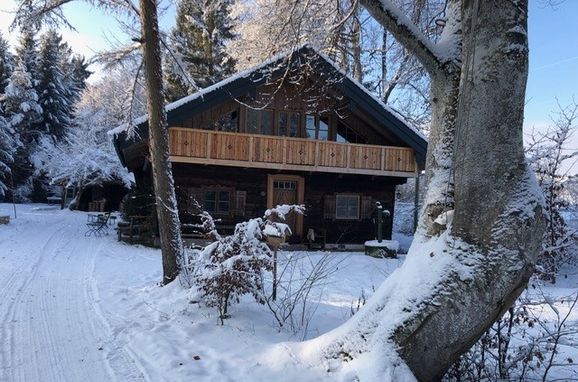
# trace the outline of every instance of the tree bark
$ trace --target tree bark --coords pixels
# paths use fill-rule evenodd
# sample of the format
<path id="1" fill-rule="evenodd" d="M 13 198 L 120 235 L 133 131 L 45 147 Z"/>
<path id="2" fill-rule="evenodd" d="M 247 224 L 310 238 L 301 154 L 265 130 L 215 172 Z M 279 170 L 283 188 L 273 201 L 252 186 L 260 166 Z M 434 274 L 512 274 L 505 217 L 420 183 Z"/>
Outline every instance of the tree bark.
<path id="1" fill-rule="evenodd" d="M 528 56 L 527 31 L 527 0 L 488 2 L 481 0 L 449 0 L 450 15 L 461 19 L 463 31 L 462 71 L 436 55 L 436 49 L 419 40 L 397 15 L 386 0 L 365 1 L 386 7 L 380 11 L 398 19 L 391 30 L 397 39 L 422 58 L 432 77 L 433 117 L 428 149 L 427 197 L 420 226 L 404 265 L 377 290 L 374 296 L 345 326 L 322 336 L 324 358 L 353 362 L 362 354 L 368 354 L 361 365 L 374 361 L 383 365 L 383 357 L 390 357 L 393 348 L 420 381 L 438 381 L 447 370 L 511 305 L 525 287 L 540 250 L 543 228 L 542 199 L 533 176 L 525 164 L 522 139 L 523 110 Z M 434 224 L 433 220 L 452 207 L 454 219 L 445 225 Z M 398 39 L 396 28 L 405 34 Z"/>
<path id="2" fill-rule="evenodd" d="M 147 100 L 148 123 L 149 129 L 149 150 L 153 173 L 153 182 L 156 200 L 156 208 L 158 220 L 162 255 L 163 275 L 163 285 L 169 283 L 175 279 L 179 273 L 179 265 L 183 255 L 183 247 L 180 230 L 180 225 L 173 182 L 171 162 L 170 163 L 166 113 L 164 109 L 162 71 L 157 11 L 157 6 L 155 0 L 140 0 L 140 13 L 143 44 L 143 56 L 146 87 L 148 95 Z"/>

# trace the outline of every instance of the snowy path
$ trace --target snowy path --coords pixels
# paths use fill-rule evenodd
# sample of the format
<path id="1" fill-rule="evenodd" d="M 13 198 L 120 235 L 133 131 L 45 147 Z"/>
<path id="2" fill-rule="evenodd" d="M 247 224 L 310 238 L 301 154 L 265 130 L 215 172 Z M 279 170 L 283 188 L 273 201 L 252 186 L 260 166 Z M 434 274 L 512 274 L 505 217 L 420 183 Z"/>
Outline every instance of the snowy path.
<path id="1" fill-rule="evenodd" d="M 103 243 L 96 238 L 77 239 L 85 234 L 85 214 L 64 215 L 58 211 L 28 209 L 20 212 L 20 216 L 12 223 L 16 229 L 0 231 L 0 381 L 85 381 L 138 380 L 143 378 L 126 352 L 117 348 L 114 353 L 105 351 L 104 344 L 111 342 L 111 335 L 106 322 L 99 311 L 94 294 L 95 289 L 93 274 L 95 259 Z"/>

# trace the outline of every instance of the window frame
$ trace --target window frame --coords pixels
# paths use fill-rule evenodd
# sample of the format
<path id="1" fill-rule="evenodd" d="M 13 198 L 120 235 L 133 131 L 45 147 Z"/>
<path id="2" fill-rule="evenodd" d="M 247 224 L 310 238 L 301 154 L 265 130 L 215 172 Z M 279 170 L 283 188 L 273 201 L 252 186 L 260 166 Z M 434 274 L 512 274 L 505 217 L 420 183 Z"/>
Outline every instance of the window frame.
<path id="1" fill-rule="evenodd" d="M 360 220 L 360 213 L 361 215 L 360 207 L 361 209 L 360 202 L 361 198 L 360 194 L 353 194 L 349 193 L 347 194 L 335 194 L 335 219 L 338 220 Z M 355 198 L 357 206 L 356 209 L 357 214 L 354 218 L 352 215 L 343 216 L 339 216 L 338 211 L 339 211 L 338 204 L 339 206 L 338 200 L 341 198 Z"/>
<path id="2" fill-rule="evenodd" d="M 203 201 L 202 208 L 206 211 L 215 216 L 231 216 L 234 208 L 232 198 L 234 191 L 233 189 L 224 187 L 202 187 Z M 214 204 L 214 211 L 210 211 L 206 208 L 207 198 L 207 193 L 214 192 L 215 194 L 215 198 L 213 202 Z M 226 200 L 228 207 L 227 211 L 221 211 L 219 207 L 221 202 L 225 202 L 225 200 L 221 200 L 221 192 L 228 192 L 228 200 Z"/>
<path id="3" fill-rule="evenodd" d="M 329 115 L 305 114 L 305 123 L 304 130 L 305 134 L 304 137 L 308 139 L 314 140 L 327 141 L 332 141 L 331 136 L 331 123 Z M 309 128 L 308 121 L 313 117 L 313 128 Z M 320 135 L 321 131 L 325 132 L 325 138 L 321 140 Z M 321 130 L 321 123 L 323 123 L 327 126 L 325 130 Z M 309 136 L 309 132 L 314 132 L 312 137 Z M 323 118 L 326 121 L 322 121 Z"/>
<path id="4" fill-rule="evenodd" d="M 276 135 L 276 113 L 274 109 L 264 108 L 266 109 L 258 109 L 247 107 L 246 115 L 245 120 L 245 132 L 249 134 L 272 136 Z M 266 133 L 263 132 L 264 119 L 266 114 L 265 112 L 270 113 L 271 117 L 271 122 L 272 134 Z M 249 122 L 251 113 L 257 114 L 256 121 L 257 122 L 256 131 L 251 131 Z"/>

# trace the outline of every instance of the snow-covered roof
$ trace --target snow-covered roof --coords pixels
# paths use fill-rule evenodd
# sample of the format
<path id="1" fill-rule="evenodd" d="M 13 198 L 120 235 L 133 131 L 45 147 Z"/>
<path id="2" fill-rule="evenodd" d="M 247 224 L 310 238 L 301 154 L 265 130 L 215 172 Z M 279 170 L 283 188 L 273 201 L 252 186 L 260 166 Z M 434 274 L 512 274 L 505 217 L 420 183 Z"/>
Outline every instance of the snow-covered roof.
<path id="1" fill-rule="evenodd" d="M 328 57 L 309 44 L 304 44 L 289 51 L 278 54 L 258 65 L 227 78 L 215 84 L 169 104 L 165 106 L 169 124 L 188 118 L 215 103 L 223 102 L 225 98 L 234 98 L 248 92 L 251 88 L 275 79 L 275 71 L 279 69 L 285 70 L 288 64 L 295 62 L 291 58 L 305 57 L 309 60 L 319 63 L 323 69 L 330 73 L 339 75 L 339 81 L 335 82 L 347 96 L 392 133 L 415 150 L 419 162 L 424 162 L 427 145 L 427 139 L 417 128 L 407 121 L 393 108 L 384 103 L 361 84 L 342 70 Z M 124 124 L 109 131 L 109 134 L 114 135 L 118 154 L 122 155 L 119 144 L 123 141 L 125 146 L 130 143 L 126 140 L 126 134 L 121 134 L 127 131 L 129 124 Z M 145 138 L 148 134 L 146 123 L 148 119 L 145 114 L 133 120 L 132 125 L 136 127 L 138 137 Z"/>

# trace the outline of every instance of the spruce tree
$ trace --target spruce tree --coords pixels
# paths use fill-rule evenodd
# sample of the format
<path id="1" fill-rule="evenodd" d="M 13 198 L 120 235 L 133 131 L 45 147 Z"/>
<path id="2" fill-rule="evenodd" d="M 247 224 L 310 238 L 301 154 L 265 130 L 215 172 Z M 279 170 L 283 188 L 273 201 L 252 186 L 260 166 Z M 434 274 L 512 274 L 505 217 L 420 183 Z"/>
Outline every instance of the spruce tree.
<path id="1" fill-rule="evenodd" d="M 32 181 L 33 167 L 30 160 L 30 156 L 34 149 L 38 138 L 38 132 L 34 127 L 41 121 L 42 115 L 42 109 L 38 102 L 38 96 L 32 82 L 31 74 L 27 71 L 25 62 L 19 58 L 6 86 L 5 93 L 2 97 L 6 119 L 9 129 L 19 138 L 22 143 L 16 151 L 14 159 L 13 172 L 14 182 L 18 188 L 16 197 L 21 201 L 26 201 L 32 191 Z"/>
<path id="2" fill-rule="evenodd" d="M 71 124 L 71 112 L 72 108 L 71 101 L 72 96 L 70 91 L 65 87 L 64 76 L 62 69 L 62 53 L 66 51 L 67 45 L 62 43 L 62 39 L 59 34 L 51 30 L 42 35 L 38 60 L 38 83 L 36 87 L 38 92 L 39 102 L 42 108 L 42 119 L 38 126 L 38 130 L 42 132 L 46 132 L 57 139 L 62 139 L 66 133 Z"/>
<path id="3" fill-rule="evenodd" d="M 168 101 L 173 101 L 186 95 L 195 92 L 195 88 L 205 88 L 225 78 L 234 72 L 235 62 L 227 52 L 226 44 L 235 37 L 232 31 L 233 23 L 230 15 L 233 0 L 181 0 L 177 8 L 176 25 L 172 32 L 171 51 L 167 53 L 167 63 L 165 69 L 167 80 L 166 96 Z M 193 81 L 196 86 L 192 86 L 187 77 Z"/>
<path id="4" fill-rule="evenodd" d="M 36 36 L 37 30 L 32 26 L 23 26 L 20 33 L 19 45 L 16 49 L 17 56 L 25 67 L 26 72 L 30 74 L 34 85 L 34 82 L 36 78 L 38 59 L 38 43 L 35 36 Z"/>
<path id="5" fill-rule="evenodd" d="M 8 184 L 11 174 L 11 168 L 14 161 L 14 154 L 18 146 L 17 143 L 17 136 L 13 128 L 9 124 L 7 119 L 5 118 L 2 106 L 0 104 L 0 197 L 3 197 L 8 189 Z"/>
<path id="6" fill-rule="evenodd" d="M 87 84 L 86 82 L 92 73 L 92 72 L 88 70 L 88 64 L 83 56 L 78 55 L 74 55 L 63 63 L 65 78 L 65 84 L 70 93 L 70 100 L 71 104 L 74 104 L 80 100 L 82 92 L 86 89 Z"/>
<path id="7" fill-rule="evenodd" d="M 4 93 L 10 76 L 13 68 L 14 63 L 14 59 L 13 55 L 9 52 L 9 45 L 7 41 L 3 37 L 0 32 L 0 95 Z"/>

